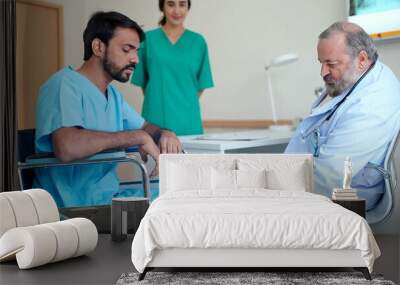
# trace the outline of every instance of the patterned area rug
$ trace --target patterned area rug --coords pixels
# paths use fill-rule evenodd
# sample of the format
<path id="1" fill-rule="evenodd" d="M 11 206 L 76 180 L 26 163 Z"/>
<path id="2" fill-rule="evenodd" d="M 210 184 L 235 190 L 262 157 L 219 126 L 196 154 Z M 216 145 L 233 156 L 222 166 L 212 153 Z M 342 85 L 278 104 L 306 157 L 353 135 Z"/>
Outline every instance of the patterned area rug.
<path id="1" fill-rule="evenodd" d="M 268 284 L 275 285 L 308 284 L 341 285 L 365 284 L 396 285 L 393 282 L 385 280 L 379 275 L 372 275 L 373 281 L 366 280 L 362 274 L 358 272 L 268 272 L 148 272 L 144 280 L 138 281 L 139 273 L 134 273 L 122 274 L 116 284 L 119 285 L 137 285 L 155 284 L 159 285 L 168 284 L 176 285 L 193 284 L 211 284 L 215 285 L 219 284 L 224 285 Z"/>

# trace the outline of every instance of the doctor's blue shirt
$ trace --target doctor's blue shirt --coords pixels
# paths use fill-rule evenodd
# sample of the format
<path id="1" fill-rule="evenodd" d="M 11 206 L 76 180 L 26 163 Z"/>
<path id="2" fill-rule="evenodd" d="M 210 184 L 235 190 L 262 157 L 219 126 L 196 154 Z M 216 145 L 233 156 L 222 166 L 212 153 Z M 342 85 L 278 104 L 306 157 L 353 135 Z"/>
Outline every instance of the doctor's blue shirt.
<path id="1" fill-rule="evenodd" d="M 128 105 L 118 90 L 110 84 L 107 88 L 107 97 L 88 79 L 70 67 L 66 67 L 49 78 L 47 82 L 40 88 L 36 113 L 36 136 L 35 141 L 36 153 L 53 152 L 51 133 L 62 127 L 75 127 L 98 131 L 114 132 L 141 128 L 144 123 L 144 119 Z M 119 181 L 114 163 L 108 163 L 99 165 L 66 166 L 40 169 L 36 173 L 35 187 L 40 187 L 50 192 L 59 207 L 69 207 L 91 205 L 110 204 L 112 197 L 119 194 Z"/>
<path id="2" fill-rule="evenodd" d="M 315 192 L 331 197 L 333 188 L 342 188 L 344 159 L 348 156 L 352 158 L 353 172 L 352 188 L 358 189 L 358 196 L 367 200 L 367 210 L 372 209 L 379 201 L 385 189 L 383 176 L 376 168 L 366 167 L 368 163 L 382 166 L 389 146 L 400 128 L 400 85 L 398 80 L 390 69 L 378 60 L 375 65 L 365 76 L 342 104 L 338 108 L 328 120 L 327 116 L 343 98 L 349 90 L 345 90 L 343 93 L 321 106 L 320 105 L 326 94 L 321 95 L 313 105 L 311 114 L 302 121 L 286 149 L 286 153 L 314 153 L 318 152 L 318 156 L 314 157 L 315 164 L 314 173 Z"/>

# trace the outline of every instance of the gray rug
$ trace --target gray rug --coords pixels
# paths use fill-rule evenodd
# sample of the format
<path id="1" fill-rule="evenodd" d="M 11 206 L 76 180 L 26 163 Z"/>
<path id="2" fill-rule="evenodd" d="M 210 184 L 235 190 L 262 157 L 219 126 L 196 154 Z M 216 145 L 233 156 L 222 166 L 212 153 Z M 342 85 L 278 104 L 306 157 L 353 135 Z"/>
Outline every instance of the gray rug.
<path id="1" fill-rule="evenodd" d="M 155 284 L 159 285 L 168 284 L 175 285 L 198 284 L 209 284 L 218 285 L 216 284 L 229 285 L 264 284 L 273 285 L 277 284 L 281 285 L 298 284 L 313 284 L 344 285 L 363 284 L 396 285 L 393 282 L 385 280 L 380 276 L 372 275 L 373 281 L 366 280 L 362 274 L 358 272 L 320 272 L 316 273 L 312 272 L 148 272 L 144 280 L 138 281 L 139 273 L 134 273 L 122 274 L 116 285 L 137 285 Z"/>

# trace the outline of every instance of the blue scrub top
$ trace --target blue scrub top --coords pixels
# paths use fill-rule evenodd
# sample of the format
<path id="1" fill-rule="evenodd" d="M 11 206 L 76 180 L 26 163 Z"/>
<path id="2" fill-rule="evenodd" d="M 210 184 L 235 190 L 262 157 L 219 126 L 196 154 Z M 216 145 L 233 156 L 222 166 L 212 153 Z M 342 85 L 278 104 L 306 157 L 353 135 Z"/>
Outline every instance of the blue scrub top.
<path id="1" fill-rule="evenodd" d="M 36 152 L 53 152 L 51 134 L 60 127 L 75 127 L 99 131 L 114 132 L 141 128 L 145 121 L 135 110 L 130 107 L 116 88 L 110 84 L 107 88 L 107 97 L 88 79 L 70 67 L 66 67 L 52 76 L 40 89 L 37 103 L 36 118 L 36 137 L 35 142 Z M 110 204 L 112 197 L 118 195 L 119 187 L 119 181 L 116 171 L 116 164 L 111 163 L 99 165 L 67 166 L 36 170 L 35 186 L 42 188 L 50 192 L 59 207 L 70 207 L 92 205 Z"/>
<path id="2" fill-rule="evenodd" d="M 317 146 L 320 154 L 314 158 L 315 164 L 314 176 L 315 192 L 331 197 L 333 188 L 342 188 L 344 160 L 347 156 L 351 157 L 353 165 L 353 174 L 352 187 L 358 190 L 358 196 L 367 199 L 367 210 L 373 209 L 378 202 L 385 190 L 383 176 L 376 168 L 366 167 L 368 163 L 382 166 L 389 146 L 400 128 L 400 85 L 398 80 L 388 67 L 378 61 L 375 65 L 328 121 L 324 119 L 333 109 L 336 105 L 346 94 L 347 90 L 320 107 L 320 103 L 326 95 L 324 93 L 314 104 L 310 115 L 304 119 L 296 131 L 287 148 L 285 153 L 314 153 Z M 309 132 L 314 129 L 319 131 L 318 144 L 314 132 Z"/>

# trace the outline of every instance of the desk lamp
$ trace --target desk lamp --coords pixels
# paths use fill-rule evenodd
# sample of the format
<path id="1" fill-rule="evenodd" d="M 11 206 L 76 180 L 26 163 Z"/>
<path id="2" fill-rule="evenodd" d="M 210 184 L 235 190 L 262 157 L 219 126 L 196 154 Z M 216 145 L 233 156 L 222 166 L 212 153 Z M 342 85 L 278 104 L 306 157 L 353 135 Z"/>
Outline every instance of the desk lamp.
<path id="1" fill-rule="evenodd" d="M 298 60 L 298 56 L 297 54 L 289 53 L 290 54 L 286 54 L 278 56 L 272 59 L 268 65 L 265 68 L 267 75 L 267 77 L 268 91 L 271 103 L 273 126 L 269 127 L 272 129 L 287 129 L 287 127 L 283 126 L 278 126 L 277 121 L 276 108 L 273 93 L 271 81 L 269 72 L 268 72 L 270 68 L 284 65 L 292 63 Z"/>

